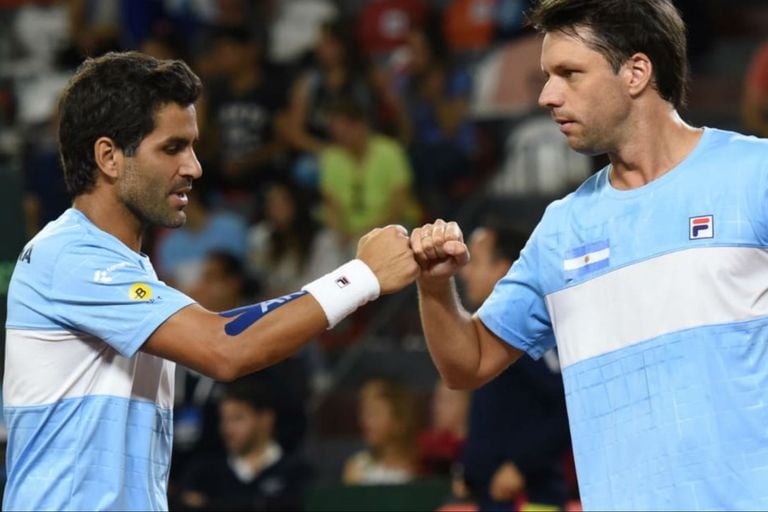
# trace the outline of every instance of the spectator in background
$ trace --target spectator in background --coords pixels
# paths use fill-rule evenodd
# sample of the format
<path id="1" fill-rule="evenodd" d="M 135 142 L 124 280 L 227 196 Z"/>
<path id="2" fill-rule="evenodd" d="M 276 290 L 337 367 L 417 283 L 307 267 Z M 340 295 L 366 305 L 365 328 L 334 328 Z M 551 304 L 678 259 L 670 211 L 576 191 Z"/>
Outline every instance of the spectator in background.
<path id="1" fill-rule="evenodd" d="M 217 393 L 219 389 L 214 379 L 180 365 L 176 369 L 175 378 L 176 390 L 174 400 L 174 443 L 170 477 L 172 492 L 178 482 L 179 472 L 188 465 L 189 461 L 203 453 L 210 452 L 220 447 L 221 443 L 215 434 L 217 427 Z M 244 275 L 242 262 L 235 256 L 222 250 L 211 250 L 203 260 L 199 277 L 189 288 L 189 295 L 208 310 L 219 312 L 233 309 L 253 302 L 250 284 Z M 292 363 L 280 362 L 277 366 L 284 366 Z"/>
<path id="2" fill-rule="evenodd" d="M 762 44 L 755 52 L 746 75 L 742 106 L 742 117 L 745 130 L 761 137 L 768 137 L 768 41 Z"/>
<path id="3" fill-rule="evenodd" d="M 328 126 L 327 111 L 328 106 L 343 98 L 350 99 L 369 109 L 372 103 L 371 93 L 355 46 L 344 24 L 340 21 L 323 22 L 314 51 L 316 66 L 300 76 L 293 86 L 287 111 L 278 122 L 282 134 L 299 156 L 294 169 L 295 179 L 306 186 L 315 186 L 317 181 L 317 168 L 316 155 L 328 145 L 330 137 Z"/>
<path id="4" fill-rule="evenodd" d="M 136 5 L 143 2 L 130 2 L 105 1 L 95 2 L 85 0 L 69 0 L 64 2 L 68 8 L 68 21 L 70 25 L 70 32 L 75 44 L 76 49 L 82 57 L 88 56 L 93 57 L 101 55 L 110 51 L 118 51 L 122 48 L 135 47 L 138 39 L 132 39 L 130 28 L 126 25 L 122 15 L 132 10 L 136 9 Z M 128 7 L 123 13 L 120 4 L 124 4 Z M 142 3 L 148 7 L 149 2 Z M 139 8 L 140 12 L 146 9 Z"/>
<path id="5" fill-rule="evenodd" d="M 262 5 L 262 15 L 270 16 L 270 60 L 278 64 L 290 66 L 300 61 L 316 42 L 317 35 L 323 23 L 331 21 L 339 16 L 339 7 L 338 2 L 330 0 L 270 0 L 259 2 L 248 2 L 254 4 Z"/>
<path id="6" fill-rule="evenodd" d="M 328 272 L 340 264 L 340 254 L 334 238 L 329 232 L 321 231 L 320 227 L 311 214 L 309 202 L 301 190 L 287 182 L 275 182 L 267 188 L 264 204 L 264 220 L 249 229 L 247 243 L 247 270 L 250 276 L 260 284 L 260 296 L 269 297 L 279 296 L 300 288 L 305 283 Z"/>
<path id="7" fill-rule="evenodd" d="M 247 378 L 226 385 L 219 405 L 220 419 L 220 431 L 225 447 L 224 453 L 199 458 L 191 463 L 182 485 L 179 504 L 175 507 L 191 510 L 297 510 L 302 507 L 303 495 L 309 476 L 309 468 L 299 454 L 286 455 L 275 438 L 276 411 L 273 399 L 264 387 Z"/>
<path id="8" fill-rule="evenodd" d="M 277 415 L 275 437 L 286 452 L 293 452 L 302 442 L 307 426 L 306 402 L 308 397 L 308 379 L 316 369 L 312 365 L 318 361 L 311 360 L 305 349 L 284 360 L 249 377 L 251 381 L 271 390 Z M 211 409 L 212 401 L 217 395 L 213 380 L 180 366 L 176 376 L 177 388 L 175 424 L 176 430 L 174 457 L 183 466 L 187 453 L 212 448 L 216 443 L 205 434 L 210 430 L 211 416 L 216 414 Z M 200 276 L 190 288 L 189 295 L 207 309 L 218 312 L 231 310 L 253 302 L 253 282 L 246 275 L 241 258 L 222 250 L 211 250 L 202 262 Z"/>
<path id="9" fill-rule="evenodd" d="M 189 290 L 189 295 L 208 310 L 220 312 L 236 308 L 252 302 L 252 290 L 243 270 L 242 260 L 230 253 L 220 250 L 212 250 L 207 255 L 203 262 L 199 277 Z"/>
<path id="10" fill-rule="evenodd" d="M 241 260 L 245 257 L 247 226 L 241 217 L 232 213 L 211 210 L 206 195 L 195 189 L 188 195 L 189 201 L 186 209 L 187 221 L 183 227 L 163 232 L 159 235 L 155 248 L 158 264 L 158 275 L 168 283 L 186 291 L 199 278 L 205 258 L 212 250 L 225 250 Z"/>
<path id="11" fill-rule="evenodd" d="M 417 463 L 415 455 L 416 437 L 414 402 L 410 391 L 402 385 L 391 380 L 371 379 L 364 384 L 360 392 L 359 403 L 359 419 L 367 449 L 356 453 L 347 460 L 343 474 L 343 483 L 348 484 L 401 484 L 411 480 L 417 475 Z"/>
<path id="12" fill-rule="evenodd" d="M 213 50 L 208 58 L 214 65 L 213 76 L 205 97 L 206 125 L 205 157 L 213 171 L 210 177 L 225 195 L 229 205 L 233 205 L 248 219 L 256 213 L 252 211 L 256 194 L 267 182 L 276 176 L 284 147 L 274 130 L 274 118 L 285 105 L 285 85 L 279 73 L 272 73 L 264 63 L 265 47 L 265 36 L 256 37 L 243 28 L 228 27 L 215 30 L 213 37 Z"/>
<path id="13" fill-rule="evenodd" d="M 323 199 L 323 214 L 326 225 L 336 233 L 344 246 L 357 239 L 359 235 L 376 226 L 396 223 L 412 225 L 419 221 L 420 213 L 411 189 L 413 178 L 405 151 L 396 140 L 378 134 L 372 130 L 365 111 L 361 105 L 350 100 L 339 100 L 328 108 L 328 122 L 333 141 L 320 155 L 320 188 Z"/>
<path id="14" fill-rule="evenodd" d="M 246 271 L 250 279 L 258 285 L 258 297 L 265 299 L 283 295 L 300 288 L 303 284 L 323 275 L 342 263 L 342 254 L 334 234 L 329 230 L 322 230 L 311 213 L 309 200 L 305 191 L 288 182 L 274 182 L 267 188 L 264 203 L 264 219 L 249 229 L 247 239 Z M 313 342 L 307 345 L 299 354 L 307 366 L 306 370 L 313 387 L 319 389 L 326 385 L 329 377 L 324 353 L 318 343 Z"/>
<path id="15" fill-rule="evenodd" d="M 159 59 L 179 59 L 189 61 L 189 51 L 187 41 L 170 23 L 159 22 L 155 26 L 140 43 L 139 50 L 144 53 Z"/>
<path id="16" fill-rule="evenodd" d="M 432 400 L 432 415 L 430 428 L 419 435 L 418 440 L 419 465 L 422 472 L 428 475 L 447 476 L 451 474 L 455 464 L 459 460 L 467 432 L 469 402 L 470 392 L 465 390 L 453 390 L 446 387 L 442 380 L 438 379 L 435 384 Z"/>
<path id="17" fill-rule="evenodd" d="M 454 53 L 466 57 L 475 52 L 479 52 L 488 48 L 495 34 L 495 19 L 500 2 L 496 0 L 450 0 L 445 9 L 443 20 L 443 29 L 446 41 Z"/>
<path id="18" fill-rule="evenodd" d="M 58 117 L 54 115 L 50 122 L 46 123 L 36 132 L 36 136 L 28 138 L 23 151 L 23 173 L 24 197 L 23 204 L 26 221 L 27 235 L 29 239 L 49 222 L 54 220 L 70 206 L 71 201 L 67 192 L 58 152 L 58 148 L 55 131 L 58 124 Z"/>
<path id="19" fill-rule="evenodd" d="M 421 25 L 428 15 L 428 6 L 423 0 L 369 0 L 364 3 L 359 14 L 356 25 L 357 29 L 357 38 L 367 56 L 375 60 L 382 60 L 403 45 L 411 27 Z"/>
<path id="20" fill-rule="evenodd" d="M 470 495 L 478 504 L 481 510 L 507 509 L 525 502 L 563 506 L 566 499 L 566 488 L 563 471 L 563 461 L 569 447 L 569 432 L 562 381 L 554 352 L 550 352 L 537 362 L 526 355 L 484 386 L 472 393 L 468 433 L 462 458 L 464 483 Z M 527 241 L 527 234 L 516 229 L 499 226 L 476 228 L 470 239 L 471 260 L 464 268 L 461 275 L 469 302 L 478 307 L 491 292 L 496 282 L 503 278 Z"/>
<path id="21" fill-rule="evenodd" d="M 468 118 L 469 99 L 472 85 L 470 75 L 465 71 L 453 66 L 443 40 L 439 20 L 435 18 L 423 27 L 412 27 L 407 38 L 405 66 L 395 72 L 392 94 L 388 95 L 399 120 L 399 138 L 407 145 L 415 174 L 417 192 L 422 203 L 426 206 L 430 216 L 443 216 L 450 211 L 450 198 L 455 198 L 460 192 L 460 185 L 470 176 L 474 142 L 474 129 Z"/>

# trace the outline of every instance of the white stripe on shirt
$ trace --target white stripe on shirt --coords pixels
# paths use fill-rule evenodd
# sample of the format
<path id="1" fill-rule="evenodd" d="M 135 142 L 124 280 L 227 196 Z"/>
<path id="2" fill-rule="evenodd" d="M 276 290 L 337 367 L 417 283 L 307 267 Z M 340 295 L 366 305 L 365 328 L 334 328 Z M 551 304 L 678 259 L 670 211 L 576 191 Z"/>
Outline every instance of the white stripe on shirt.
<path id="1" fill-rule="evenodd" d="M 122 356 L 107 344 L 95 337 L 82 333 L 67 331 L 57 331 L 8 329 L 6 333 L 5 375 L 4 379 L 3 398 L 5 406 L 25 406 L 49 404 L 62 399 L 98 395 L 105 395 L 151 401 L 164 408 L 172 408 L 173 400 L 175 363 L 141 352 L 129 359 Z M 35 366 L 39 371 L 29 372 L 30 366 Z"/>
<path id="2" fill-rule="evenodd" d="M 608 273 L 574 286 L 549 294 L 546 299 L 563 367 L 659 336 L 694 327 L 742 321 L 768 316 L 768 250 L 748 247 L 705 247 L 676 252 L 649 259 Z"/>

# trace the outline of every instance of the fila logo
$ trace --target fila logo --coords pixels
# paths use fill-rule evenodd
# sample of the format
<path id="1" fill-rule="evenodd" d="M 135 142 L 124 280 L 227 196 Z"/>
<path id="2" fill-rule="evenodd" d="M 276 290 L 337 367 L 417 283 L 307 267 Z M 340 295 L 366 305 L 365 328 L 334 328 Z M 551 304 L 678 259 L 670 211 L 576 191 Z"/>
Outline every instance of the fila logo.
<path id="1" fill-rule="evenodd" d="M 344 276 L 341 277 L 335 280 L 336 285 L 340 288 L 344 288 L 350 284 L 350 281 Z"/>
<path id="2" fill-rule="evenodd" d="M 704 239 L 711 239 L 714 235 L 714 224 L 712 215 L 705 216 L 691 217 L 689 220 L 689 240 Z"/>

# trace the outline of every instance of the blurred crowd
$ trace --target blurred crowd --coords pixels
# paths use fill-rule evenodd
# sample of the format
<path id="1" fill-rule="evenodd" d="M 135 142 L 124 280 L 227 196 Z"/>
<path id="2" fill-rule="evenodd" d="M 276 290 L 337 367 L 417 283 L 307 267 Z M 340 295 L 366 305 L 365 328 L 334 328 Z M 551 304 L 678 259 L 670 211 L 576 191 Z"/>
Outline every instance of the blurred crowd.
<path id="1" fill-rule="evenodd" d="M 292 292 L 352 257 L 359 236 L 375 227 L 397 222 L 409 228 L 438 217 L 462 220 L 472 239 L 473 260 L 463 276 L 466 303 L 478 306 L 516 257 L 546 202 L 569 191 L 603 163 L 570 150 L 553 122 L 535 104 L 542 81 L 538 60 L 540 39 L 524 25 L 528 0 L 0 0 L 0 164 L 21 174 L 24 219 L 29 237 L 69 206 L 56 149 L 56 99 L 82 58 L 130 49 L 188 62 L 205 83 L 204 97 L 196 106 L 201 137 L 196 148 L 204 173 L 191 194 L 184 228 L 149 232 L 144 250 L 151 256 L 159 276 L 212 310 L 222 311 Z M 521 509 L 529 502 L 561 507 L 578 497 L 569 457 L 567 423 L 555 353 L 538 362 L 523 360 L 480 391 L 470 393 L 447 390 L 438 382 L 425 393 L 387 375 L 366 375 L 355 386 L 353 422 L 359 441 L 333 479 L 348 485 L 401 485 L 434 476 L 451 484 L 446 502 L 470 503 L 481 509 Z M 183 369 L 178 369 L 171 507 L 182 509 L 297 509 L 324 465 L 305 453 L 317 397 L 329 397 L 337 384 L 336 363 L 353 345 L 365 343 L 366 328 L 386 309 L 399 337 L 418 336 L 418 321 L 413 320 L 414 301 L 395 307 L 387 303 L 366 308 L 293 358 L 252 377 L 225 386 Z M 750 15 L 715 18 L 718 1 L 676 1 L 689 25 L 694 80 L 690 117 L 702 124 L 714 123 L 768 137 L 768 10 L 754 2 L 742 1 Z M 739 36 L 743 68 L 723 71 L 712 57 L 721 38 Z"/>

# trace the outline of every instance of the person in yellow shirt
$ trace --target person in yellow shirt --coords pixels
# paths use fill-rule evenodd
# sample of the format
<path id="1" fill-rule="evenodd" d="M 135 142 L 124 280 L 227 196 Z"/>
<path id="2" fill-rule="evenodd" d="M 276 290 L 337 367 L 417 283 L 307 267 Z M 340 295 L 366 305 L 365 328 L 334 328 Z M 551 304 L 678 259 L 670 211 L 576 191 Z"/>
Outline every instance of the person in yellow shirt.
<path id="1" fill-rule="evenodd" d="M 352 100 L 345 99 L 337 102 L 329 109 L 329 128 L 334 142 L 320 154 L 320 189 L 323 199 L 323 219 L 326 225 L 337 233 L 342 243 L 353 240 L 374 226 L 396 223 L 414 226 L 420 219 L 420 209 L 414 198 L 412 188 L 413 174 L 404 149 L 398 141 L 375 132 L 370 125 L 365 110 Z"/>

